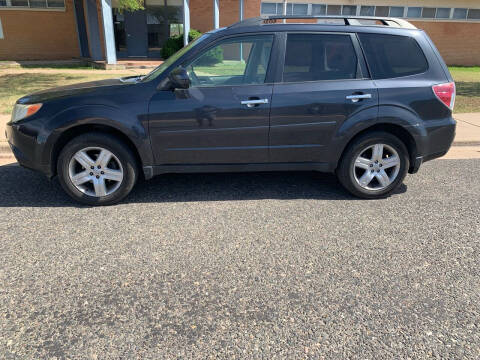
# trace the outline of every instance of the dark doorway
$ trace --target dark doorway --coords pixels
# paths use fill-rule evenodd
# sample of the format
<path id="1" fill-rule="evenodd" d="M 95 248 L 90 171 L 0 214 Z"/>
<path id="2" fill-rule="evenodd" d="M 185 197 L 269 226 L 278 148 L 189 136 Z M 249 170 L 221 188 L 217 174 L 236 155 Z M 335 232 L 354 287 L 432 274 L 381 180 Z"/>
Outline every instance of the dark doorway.
<path id="1" fill-rule="evenodd" d="M 150 57 L 157 58 L 161 56 L 161 49 L 166 41 L 169 37 L 183 33 L 182 17 L 183 11 L 181 4 L 182 0 L 145 0 L 145 10 L 133 11 L 135 12 L 121 11 L 117 8 L 113 8 L 113 14 L 115 38 L 116 49 L 118 58 L 135 57 Z"/>
<path id="2" fill-rule="evenodd" d="M 146 14 L 145 10 L 141 10 L 133 12 L 125 12 L 125 27 L 126 35 L 127 57 L 147 57 L 148 53 L 148 42 L 147 31 Z"/>

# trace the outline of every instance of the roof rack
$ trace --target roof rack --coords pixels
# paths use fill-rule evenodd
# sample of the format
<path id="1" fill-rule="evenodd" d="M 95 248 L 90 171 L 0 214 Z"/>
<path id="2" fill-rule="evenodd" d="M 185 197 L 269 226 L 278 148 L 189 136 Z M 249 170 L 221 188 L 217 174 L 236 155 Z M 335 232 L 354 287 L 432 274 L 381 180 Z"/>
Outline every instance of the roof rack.
<path id="1" fill-rule="evenodd" d="M 277 23 L 277 20 L 302 19 L 333 20 L 338 19 L 344 21 L 344 25 L 357 26 L 373 26 L 369 24 L 362 24 L 360 20 L 375 21 L 381 23 L 381 26 L 386 26 L 411 29 L 416 29 L 416 27 L 409 22 L 400 18 L 386 17 L 362 16 L 346 16 L 334 15 L 332 16 L 328 15 L 314 16 L 292 15 L 263 15 L 259 17 L 251 18 L 238 22 L 230 26 L 229 28 L 243 26 L 251 26 L 267 24 L 273 24 Z M 380 24 L 374 24 L 374 26 L 378 26 Z"/>

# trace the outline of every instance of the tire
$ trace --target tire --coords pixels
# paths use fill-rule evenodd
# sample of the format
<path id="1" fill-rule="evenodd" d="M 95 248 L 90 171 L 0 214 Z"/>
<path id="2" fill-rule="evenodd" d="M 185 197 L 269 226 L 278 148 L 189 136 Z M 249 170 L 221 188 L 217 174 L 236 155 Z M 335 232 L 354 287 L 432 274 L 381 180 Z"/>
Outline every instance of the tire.
<path id="1" fill-rule="evenodd" d="M 368 133 L 362 135 L 349 144 L 341 159 L 336 172 L 338 179 L 345 189 L 354 195 L 361 198 L 370 199 L 382 198 L 388 196 L 398 188 L 402 183 L 407 173 L 409 166 L 409 153 L 404 143 L 398 137 L 386 132 L 377 131 Z M 381 152 L 381 158 L 378 156 Z"/>
<path id="2" fill-rule="evenodd" d="M 60 152 L 57 163 L 57 172 L 60 184 L 67 194 L 79 203 L 90 205 L 111 205 L 119 202 L 127 196 L 134 186 L 138 177 L 138 168 L 136 160 L 128 146 L 114 136 L 103 133 L 93 132 L 80 135 L 66 144 Z"/>

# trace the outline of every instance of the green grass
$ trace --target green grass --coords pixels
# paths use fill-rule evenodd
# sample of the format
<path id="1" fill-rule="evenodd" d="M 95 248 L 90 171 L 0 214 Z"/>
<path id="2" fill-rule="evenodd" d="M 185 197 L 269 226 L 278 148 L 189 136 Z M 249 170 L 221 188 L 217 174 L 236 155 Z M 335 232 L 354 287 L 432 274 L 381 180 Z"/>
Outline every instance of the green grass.
<path id="1" fill-rule="evenodd" d="M 449 68 L 450 72 L 456 83 L 456 96 L 454 113 L 476 112 L 480 112 L 480 67 L 461 67 L 453 66 Z"/>
<path id="2" fill-rule="evenodd" d="M 0 114 L 10 114 L 17 99 L 33 92 L 50 88 L 77 83 L 125 76 L 117 74 L 97 72 L 96 71 L 91 74 L 39 73 L 2 73 L 0 70 Z"/>
<path id="3" fill-rule="evenodd" d="M 243 75 L 247 64 L 243 61 L 224 60 L 223 62 L 215 65 L 209 66 L 195 66 L 194 69 L 195 73 L 199 76 L 211 76 L 234 75 Z"/>

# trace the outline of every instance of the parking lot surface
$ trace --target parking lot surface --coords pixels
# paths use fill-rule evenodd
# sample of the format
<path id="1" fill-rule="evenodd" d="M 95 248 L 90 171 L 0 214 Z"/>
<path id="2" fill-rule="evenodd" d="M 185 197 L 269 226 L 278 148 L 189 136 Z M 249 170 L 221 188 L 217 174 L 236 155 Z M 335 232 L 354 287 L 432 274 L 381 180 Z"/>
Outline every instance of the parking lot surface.
<path id="1" fill-rule="evenodd" d="M 480 344 L 480 159 L 468 160 L 438 160 L 424 164 L 418 175 L 409 175 L 400 191 L 388 199 L 369 201 L 354 199 L 343 190 L 332 175 L 309 173 L 289 173 L 166 175 L 138 185 L 126 202 L 113 207 L 94 208 L 78 206 L 65 195 L 58 184 L 18 166 L 0 166 L 0 359 L 55 359 L 266 358 L 456 358 L 479 358 Z"/>

